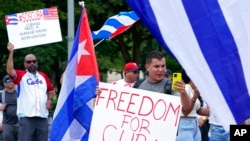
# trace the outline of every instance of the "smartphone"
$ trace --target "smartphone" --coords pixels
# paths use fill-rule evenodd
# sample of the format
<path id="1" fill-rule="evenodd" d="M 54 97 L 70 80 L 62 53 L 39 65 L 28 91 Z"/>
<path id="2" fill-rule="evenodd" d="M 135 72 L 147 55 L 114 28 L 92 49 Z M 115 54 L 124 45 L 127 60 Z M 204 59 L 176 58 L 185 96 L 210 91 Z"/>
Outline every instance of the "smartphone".
<path id="1" fill-rule="evenodd" d="M 177 81 L 182 81 L 182 74 L 180 73 L 173 73 L 172 80 L 172 90 L 176 90 L 174 87 L 174 83 Z"/>

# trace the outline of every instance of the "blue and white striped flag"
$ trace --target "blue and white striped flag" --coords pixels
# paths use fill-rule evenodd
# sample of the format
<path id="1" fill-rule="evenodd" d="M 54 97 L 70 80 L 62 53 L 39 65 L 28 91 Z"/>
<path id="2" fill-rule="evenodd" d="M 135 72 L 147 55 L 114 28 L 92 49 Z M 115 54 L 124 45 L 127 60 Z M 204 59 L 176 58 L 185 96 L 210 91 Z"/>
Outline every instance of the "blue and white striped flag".
<path id="1" fill-rule="evenodd" d="M 99 30 L 95 31 L 92 32 L 92 36 L 93 40 L 100 39 L 110 39 L 122 33 L 130 28 L 133 24 L 139 20 L 139 18 L 134 11 L 129 11 L 131 12 L 121 12 L 117 15 L 111 16 L 113 17 L 108 18 L 104 24 Z"/>
<path id="2" fill-rule="evenodd" d="M 132 8 L 140 18 L 140 19 L 164 48 L 169 52 L 173 54 L 200 90 L 201 94 L 208 103 L 210 107 L 218 118 L 220 123 L 229 131 L 229 124 L 241 124 L 246 118 L 250 117 L 250 62 L 250 25 L 250 15 L 249 0 L 163 0 L 126 0 Z"/>
<path id="3" fill-rule="evenodd" d="M 6 25 L 17 25 L 18 23 L 18 19 L 17 14 L 9 14 L 11 15 L 6 15 L 5 18 Z"/>

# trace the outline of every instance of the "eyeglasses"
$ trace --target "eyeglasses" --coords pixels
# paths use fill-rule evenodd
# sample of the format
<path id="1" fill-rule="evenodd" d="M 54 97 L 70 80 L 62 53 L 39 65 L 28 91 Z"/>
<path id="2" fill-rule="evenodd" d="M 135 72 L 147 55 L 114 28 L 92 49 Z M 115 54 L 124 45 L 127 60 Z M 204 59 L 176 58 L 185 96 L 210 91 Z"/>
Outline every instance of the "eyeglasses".
<path id="1" fill-rule="evenodd" d="M 8 83 L 13 82 L 9 79 L 4 80 L 5 83 Z"/>
<path id="2" fill-rule="evenodd" d="M 133 72 L 135 74 L 139 73 L 139 71 L 137 70 L 133 70 L 135 71 L 130 71 Z"/>
<path id="3" fill-rule="evenodd" d="M 37 63 L 37 60 L 27 60 L 29 61 L 24 61 L 28 64 L 34 63 L 33 64 Z"/>

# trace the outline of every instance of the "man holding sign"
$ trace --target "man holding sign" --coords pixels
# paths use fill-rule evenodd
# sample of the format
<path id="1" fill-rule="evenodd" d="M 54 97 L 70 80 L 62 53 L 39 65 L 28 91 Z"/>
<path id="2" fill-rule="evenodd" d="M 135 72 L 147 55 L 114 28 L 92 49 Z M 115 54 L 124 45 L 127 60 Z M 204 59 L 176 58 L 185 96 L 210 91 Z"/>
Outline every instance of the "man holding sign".
<path id="1" fill-rule="evenodd" d="M 181 111 L 185 112 L 191 104 L 191 102 L 185 90 L 185 84 L 180 81 L 175 84 L 177 90 L 180 94 L 180 98 L 176 96 L 172 96 L 168 94 L 161 94 L 164 93 L 166 78 L 164 78 L 165 72 L 166 71 L 165 58 L 159 51 L 153 51 L 148 54 L 146 64 L 146 68 L 149 74 L 148 78 L 143 81 L 138 87 L 139 89 L 124 87 L 117 87 L 111 84 L 103 83 L 98 84 L 102 94 L 98 94 L 96 98 L 95 106 L 91 124 L 91 129 L 89 137 L 90 140 L 102 140 L 115 141 L 119 140 L 124 141 L 128 140 L 133 141 L 148 141 L 157 140 L 172 141 L 176 139 L 177 130 Z"/>
<path id="2" fill-rule="evenodd" d="M 38 71 L 37 72 L 38 62 L 35 55 L 31 54 L 26 55 L 24 59 L 24 65 L 26 70 L 15 70 L 13 63 L 14 46 L 12 43 L 8 43 L 7 48 L 9 51 L 9 57 L 7 61 L 7 71 L 8 75 L 12 78 L 13 82 L 18 86 L 17 105 L 17 114 L 20 119 L 20 132 L 19 141 L 48 141 L 48 123 L 47 119 L 48 115 L 48 110 L 51 108 L 52 100 L 54 93 L 54 89 L 53 85 L 45 73 Z"/>

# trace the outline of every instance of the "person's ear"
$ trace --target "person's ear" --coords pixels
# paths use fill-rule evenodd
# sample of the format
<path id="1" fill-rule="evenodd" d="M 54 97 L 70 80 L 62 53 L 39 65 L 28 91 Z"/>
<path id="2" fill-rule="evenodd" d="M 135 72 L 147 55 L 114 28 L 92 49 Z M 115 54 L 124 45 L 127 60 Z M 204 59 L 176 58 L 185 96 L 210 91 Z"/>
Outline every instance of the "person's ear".
<path id="1" fill-rule="evenodd" d="M 149 65 L 147 64 L 145 64 L 145 68 L 147 72 L 148 71 Z"/>

